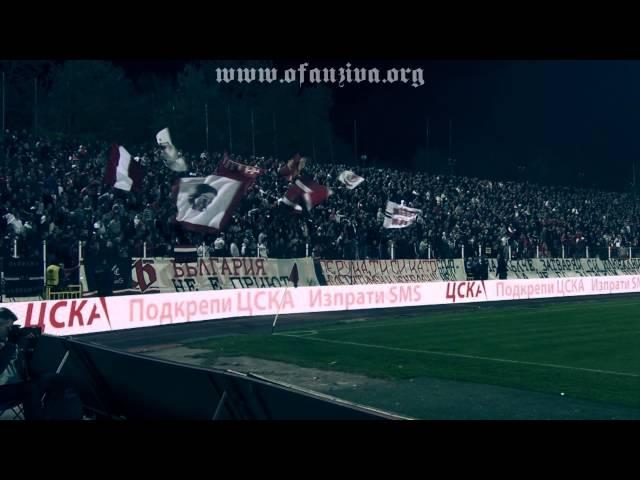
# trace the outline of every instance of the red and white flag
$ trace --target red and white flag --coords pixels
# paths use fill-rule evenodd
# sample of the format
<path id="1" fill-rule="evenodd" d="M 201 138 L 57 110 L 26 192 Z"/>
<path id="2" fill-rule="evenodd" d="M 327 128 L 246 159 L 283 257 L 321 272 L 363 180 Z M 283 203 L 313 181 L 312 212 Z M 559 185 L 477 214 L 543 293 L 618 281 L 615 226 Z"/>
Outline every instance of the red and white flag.
<path id="1" fill-rule="evenodd" d="M 170 133 L 168 128 L 165 128 L 156 134 L 157 144 L 163 148 L 163 157 L 165 165 L 173 171 L 184 172 L 188 170 L 187 164 L 181 153 L 176 148 L 173 144 L 171 138 Z"/>
<path id="2" fill-rule="evenodd" d="M 414 223 L 418 216 L 422 214 L 422 210 L 406 207 L 404 203 L 400 204 L 388 201 L 386 207 L 384 215 L 383 228 L 404 228 Z"/>
<path id="3" fill-rule="evenodd" d="M 357 175 L 353 172 L 348 170 L 344 170 L 338 177 L 338 180 L 346 186 L 350 190 L 355 188 L 364 181 L 364 178 Z"/>
<path id="4" fill-rule="evenodd" d="M 264 170 L 258 167 L 246 165 L 230 159 L 228 156 L 227 152 L 225 152 L 214 173 L 216 175 L 223 176 L 244 182 L 245 186 L 245 191 L 249 189 L 254 183 L 258 175 L 263 174 Z"/>
<path id="5" fill-rule="evenodd" d="M 287 178 L 290 182 L 299 175 L 304 168 L 306 163 L 306 158 L 301 156 L 296 153 L 293 158 L 288 161 L 287 164 L 282 167 L 278 170 L 278 175 Z"/>
<path id="6" fill-rule="evenodd" d="M 285 195 L 280 201 L 290 207 L 297 211 L 302 211 L 301 202 L 306 206 L 307 210 L 311 210 L 312 208 L 326 200 L 329 196 L 333 194 L 332 190 L 319 184 L 310 178 L 299 178 L 294 181 Z"/>
<path id="7" fill-rule="evenodd" d="M 181 223 L 185 229 L 209 233 L 215 233 L 224 229 L 244 194 L 244 182 L 223 176 L 212 175 L 207 177 L 190 178 L 183 178 L 178 182 L 176 202 L 177 210 L 176 221 Z"/>
<path id="8" fill-rule="evenodd" d="M 108 162 L 106 167 L 104 179 L 105 183 L 119 189 L 127 191 L 139 191 L 142 185 L 143 171 L 139 161 L 133 159 L 127 150 L 123 147 L 116 144 L 113 144 Z"/>

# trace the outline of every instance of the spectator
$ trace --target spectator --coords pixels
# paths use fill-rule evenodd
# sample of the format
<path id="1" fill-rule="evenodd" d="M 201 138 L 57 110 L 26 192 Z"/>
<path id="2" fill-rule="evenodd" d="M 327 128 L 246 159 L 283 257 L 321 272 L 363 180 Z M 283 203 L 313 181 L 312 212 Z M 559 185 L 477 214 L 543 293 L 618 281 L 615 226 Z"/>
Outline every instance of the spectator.
<path id="1" fill-rule="evenodd" d="M 266 243 L 259 243 L 257 249 L 257 256 L 261 258 L 268 258 L 268 251 Z"/>
<path id="2" fill-rule="evenodd" d="M 217 257 L 225 257 L 226 255 L 225 246 L 224 233 L 220 233 L 219 235 L 214 242 L 214 256 Z"/>
<path id="3" fill-rule="evenodd" d="M 240 252 L 234 238 L 231 239 L 230 249 L 230 253 L 232 257 L 241 257 Z"/>
<path id="4" fill-rule="evenodd" d="M 536 255 L 560 257 L 564 246 L 565 256 L 584 258 L 588 247 L 591 255 L 606 258 L 609 245 L 614 256 L 637 246 L 640 240 L 640 207 L 632 194 L 512 182 L 498 182 L 465 177 L 362 167 L 355 170 L 367 180 L 353 190 L 337 188 L 329 199 L 309 214 L 311 222 L 306 235 L 302 233 L 307 218 L 277 212 L 277 201 L 286 190 L 289 181 L 277 176 L 277 170 L 285 164 L 277 159 L 257 157 L 253 161 L 234 154 L 236 161 L 254 164 L 266 170 L 240 204 L 227 230 L 228 236 L 247 239 L 239 249 L 241 255 L 256 255 L 259 245 L 265 250 L 268 238 L 271 255 L 294 256 L 304 254 L 307 240 L 311 251 L 326 258 L 389 257 L 388 241 L 399 232 L 382 228 L 386 201 L 405 202 L 424 211 L 417 223 L 401 231 L 394 253 L 397 258 L 424 258 L 430 244 L 433 257 L 458 256 L 463 245 L 466 252 L 477 252 L 479 248 L 502 246 L 500 254 L 528 258 Z M 5 140 L 10 159 L 0 181 L 0 233 L 6 245 L 17 238 L 23 251 L 43 240 L 63 244 L 78 240 L 91 241 L 94 231 L 98 238 L 114 240 L 120 238 L 138 251 L 143 242 L 154 248 L 154 255 L 167 254 L 176 243 L 196 245 L 214 240 L 182 229 L 173 221 L 175 206 L 170 195 L 171 173 L 157 170 L 153 164 L 154 150 L 134 149 L 148 167 L 141 193 L 131 194 L 103 186 L 102 177 L 109 145 L 79 145 L 59 140 L 42 141 L 24 133 L 9 132 Z M 344 165 L 322 165 L 305 160 L 303 172 L 332 187 L 340 172 L 351 167 Z M 198 175 L 206 174 L 222 155 L 215 153 L 209 157 L 194 158 L 193 167 Z M 345 219 L 350 219 L 353 229 L 345 226 Z"/>
<path id="5" fill-rule="evenodd" d="M 56 292 L 60 290 L 62 286 L 62 280 L 61 278 L 63 270 L 63 264 L 57 264 L 53 263 L 46 268 L 46 284 L 50 292 Z"/>
<path id="6" fill-rule="evenodd" d="M 499 279 L 503 280 L 507 279 L 507 264 L 504 258 L 501 254 L 497 254 L 497 266 L 496 275 L 497 275 Z"/>
<path id="7" fill-rule="evenodd" d="M 206 245 L 206 244 L 203 243 L 198 246 L 197 251 L 197 256 L 200 258 L 208 258 L 209 256 L 209 249 Z"/>
<path id="8" fill-rule="evenodd" d="M 419 247 L 419 258 L 424 259 L 428 258 L 429 248 L 429 243 L 427 238 L 425 238 L 420 242 Z"/>
<path id="9" fill-rule="evenodd" d="M 242 257 L 246 257 L 249 256 L 249 241 L 246 237 L 242 242 L 240 254 Z"/>

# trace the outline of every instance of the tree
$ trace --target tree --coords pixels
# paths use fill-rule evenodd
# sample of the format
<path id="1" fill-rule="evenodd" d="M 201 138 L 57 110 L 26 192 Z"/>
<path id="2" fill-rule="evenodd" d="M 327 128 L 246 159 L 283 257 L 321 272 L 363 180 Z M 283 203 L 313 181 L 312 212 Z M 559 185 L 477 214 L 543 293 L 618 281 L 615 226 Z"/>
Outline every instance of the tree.
<path id="1" fill-rule="evenodd" d="M 49 60 L 14 60 L 10 61 L 0 61 L 0 71 L 5 73 L 6 128 L 13 130 L 19 130 L 26 129 L 30 131 L 33 127 L 34 115 L 34 79 L 38 80 L 38 86 L 46 89 L 50 84 L 50 76 L 55 64 Z"/>
<path id="2" fill-rule="evenodd" d="M 50 90 L 43 101 L 43 126 L 50 132 L 63 132 L 67 135 L 83 139 L 106 138 L 116 140 L 122 143 L 134 142 L 140 140 L 140 120 L 143 116 L 144 107 L 143 98 L 134 94 L 132 83 L 125 76 L 122 70 L 105 61 L 81 61 L 68 61 L 54 69 Z"/>

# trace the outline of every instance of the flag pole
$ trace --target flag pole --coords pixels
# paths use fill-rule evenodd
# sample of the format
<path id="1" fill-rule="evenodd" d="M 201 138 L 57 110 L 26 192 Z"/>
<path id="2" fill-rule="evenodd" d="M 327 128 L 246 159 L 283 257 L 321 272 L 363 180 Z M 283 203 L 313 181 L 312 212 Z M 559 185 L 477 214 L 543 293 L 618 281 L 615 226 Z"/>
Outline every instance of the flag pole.
<path id="1" fill-rule="evenodd" d="M 255 141 L 255 128 L 254 113 L 254 109 L 252 109 L 251 112 L 251 127 L 252 147 L 252 152 L 254 159 L 256 154 Z"/>
<path id="2" fill-rule="evenodd" d="M 277 158 L 278 157 L 278 153 L 277 132 L 276 113 L 274 110 L 273 115 L 273 156 Z"/>
<path id="3" fill-rule="evenodd" d="M 37 78 L 34 78 L 34 124 L 33 128 L 34 132 L 34 137 L 37 137 L 38 127 L 38 89 Z"/>
<path id="4" fill-rule="evenodd" d="M 2 136 L 4 136 L 5 129 L 6 127 L 5 123 L 6 115 L 6 105 L 5 84 L 5 72 L 3 72 L 2 75 Z"/>
<path id="5" fill-rule="evenodd" d="M 271 334 L 273 335 L 276 325 L 280 310 L 282 307 L 286 293 L 286 292 L 289 287 L 289 285 L 287 284 L 283 293 L 283 295 L 280 303 L 277 310 L 274 321 L 272 325 Z"/>
<path id="6" fill-rule="evenodd" d="M 317 160 L 316 154 L 315 137 L 313 126 L 312 124 L 311 129 L 311 135 L 312 151 L 313 159 L 316 160 Z"/>
<path id="7" fill-rule="evenodd" d="M 208 102 L 205 102 L 205 124 L 206 144 L 206 150 L 208 156 L 209 154 L 209 123 L 208 106 Z"/>
<path id="8" fill-rule="evenodd" d="M 426 122 L 426 134 L 425 155 L 425 171 L 429 172 L 428 171 L 429 152 L 430 134 L 430 121 L 429 117 L 427 117 Z"/>
<path id="9" fill-rule="evenodd" d="M 0 132 L 0 139 L 2 139 L 2 147 L 3 145 L 2 151 L 0 154 L 2 156 L 3 168 L 5 172 L 7 170 L 6 163 L 6 157 L 8 149 L 4 148 L 5 146 L 4 141 L 5 137 L 6 121 L 6 101 L 5 103 L 6 97 L 5 92 L 6 88 L 5 81 L 5 73 L 3 70 L 2 75 L 2 132 Z"/>
<path id="10" fill-rule="evenodd" d="M 329 128 L 328 132 L 329 150 L 330 152 L 331 164 L 335 164 L 334 155 L 332 138 L 331 131 Z"/>
<path id="11" fill-rule="evenodd" d="M 228 123 L 229 143 L 229 152 L 232 153 L 233 151 L 232 133 L 231 122 L 231 107 L 229 103 L 227 107 L 227 111 Z"/>
<path id="12" fill-rule="evenodd" d="M 451 159 L 452 155 L 452 121 L 450 118 L 449 125 L 449 159 Z"/>
<path id="13" fill-rule="evenodd" d="M 353 130 L 354 142 L 354 165 L 357 165 L 357 154 L 358 156 L 357 149 L 357 122 L 354 118 L 354 126 Z"/>

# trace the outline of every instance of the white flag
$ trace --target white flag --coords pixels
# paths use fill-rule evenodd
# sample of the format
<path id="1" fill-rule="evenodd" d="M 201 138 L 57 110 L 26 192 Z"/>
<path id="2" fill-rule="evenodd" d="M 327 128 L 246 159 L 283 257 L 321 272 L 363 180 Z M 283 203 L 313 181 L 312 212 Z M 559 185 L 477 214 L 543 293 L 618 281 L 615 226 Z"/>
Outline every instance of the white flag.
<path id="1" fill-rule="evenodd" d="M 169 130 L 168 128 L 165 128 L 156 134 L 157 144 L 161 146 L 172 145 L 172 143 Z"/>
<path id="2" fill-rule="evenodd" d="M 163 147 L 163 156 L 165 165 L 173 171 L 184 172 L 188 170 L 188 168 L 185 160 L 180 153 L 172 143 L 170 133 L 168 128 L 165 128 L 156 134 L 156 139 L 159 146 Z"/>
<path id="3" fill-rule="evenodd" d="M 389 201 L 388 201 L 385 209 L 383 227 L 386 228 L 403 228 L 409 226 L 415 222 L 418 216 L 422 214 L 422 210 L 407 207 L 403 204 L 399 204 Z"/>
<path id="4" fill-rule="evenodd" d="M 346 186 L 350 190 L 355 188 L 364 181 L 364 178 L 357 175 L 353 172 L 348 170 L 346 170 L 339 174 L 338 180 Z"/>
<path id="5" fill-rule="evenodd" d="M 207 177 L 190 178 L 182 178 L 179 183 L 177 198 L 177 210 L 176 221 L 181 222 L 186 229 L 204 232 L 216 232 L 222 230 L 232 215 L 234 210 L 244 194 L 244 182 L 226 177 L 212 175 Z"/>

